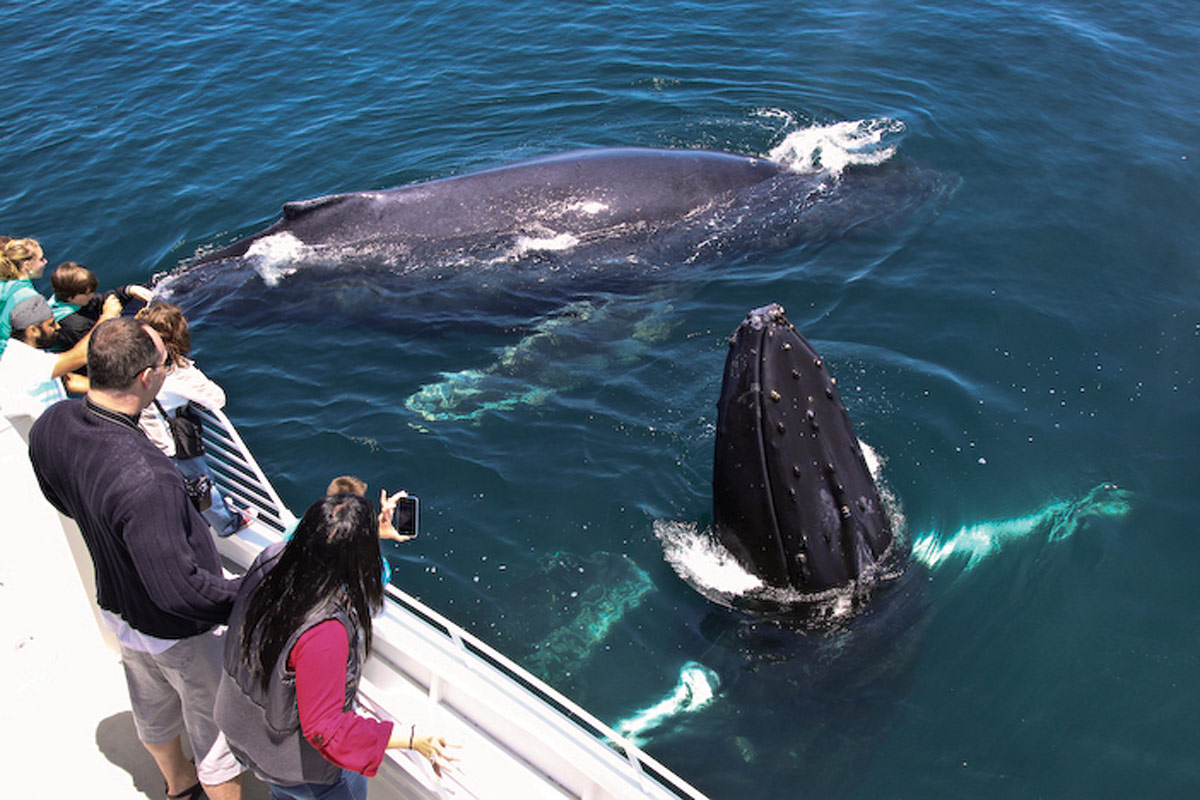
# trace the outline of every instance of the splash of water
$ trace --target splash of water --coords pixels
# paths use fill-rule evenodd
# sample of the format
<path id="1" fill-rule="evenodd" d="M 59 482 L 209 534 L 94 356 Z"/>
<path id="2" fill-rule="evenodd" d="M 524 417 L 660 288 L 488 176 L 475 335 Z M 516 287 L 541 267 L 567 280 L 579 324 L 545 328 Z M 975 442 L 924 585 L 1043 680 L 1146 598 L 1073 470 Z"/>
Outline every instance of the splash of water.
<path id="1" fill-rule="evenodd" d="M 682 579 L 690 585 L 709 589 L 721 595 L 740 596 L 765 588 L 765 584 L 760 578 L 747 571 L 725 547 L 713 536 L 705 535 L 693 524 L 675 521 L 655 520 L 654 527 L 656 536 L 663 546 L 665 559 Z"/>
<path id="2" fill-rule="evenodd" d="M 785 165 L 797 172 L 817 172 L 823 170 L 839 176 L 849 165 L 878 165 L 892 158 L 898 148 L 898 138 L 904 134 L 906 127 L 902 121 L 888 118 L 881 118 L 817 125 L 791 132 L 766 155 L 769 159 Z"/>

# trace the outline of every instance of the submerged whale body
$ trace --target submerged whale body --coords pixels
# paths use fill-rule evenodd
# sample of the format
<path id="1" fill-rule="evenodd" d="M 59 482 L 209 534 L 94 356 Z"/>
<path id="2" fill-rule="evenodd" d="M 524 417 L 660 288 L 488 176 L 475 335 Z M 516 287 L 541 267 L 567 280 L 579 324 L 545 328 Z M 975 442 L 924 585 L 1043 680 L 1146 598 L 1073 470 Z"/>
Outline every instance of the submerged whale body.
<path id="1" fill-rule="evenodd" d="M 714 530 L 719 540 L 740 563 L 770 586 L 793 589 L 802 594 L 818 593 L 848 585 L 869 575 L 894 542 L 891 523 L 836 386 L 821 357 L 787 320 L 782 307 L 774 304 L 752 311 L 731 338 L 718 407 L 713 476 Z"/>

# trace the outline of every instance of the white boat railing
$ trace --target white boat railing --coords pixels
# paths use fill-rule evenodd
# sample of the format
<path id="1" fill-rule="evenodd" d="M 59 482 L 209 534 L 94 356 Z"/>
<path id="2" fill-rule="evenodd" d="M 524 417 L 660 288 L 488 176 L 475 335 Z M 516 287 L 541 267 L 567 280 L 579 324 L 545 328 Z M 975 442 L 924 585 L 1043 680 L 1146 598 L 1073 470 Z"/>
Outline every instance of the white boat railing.
<path id="1" fill-rule="evenodd" d="M 380 718 L 441 730 L 465 744 L 458 768 L 438 781 L 425 761 L 405 751 L 391 751 L 378 777 L 396 796 L 430 798 L 545 797 L 560 800 L 634 800 L 707 800 L 706 796 L 583 709 L 502 654 L 407 593 L 389 585 L 384 612 L 373 622 L 374 646 L 360 686 L 361 703 Z M 279 539 L 295 520 L 224 413 L 201 409 L 208 462 L 219 490 L 253 513 L 256 521 L 238 535 L 217 541 L 224 557 L 235 568 L 244 570 L 263 547 Z"/>
<path id="2" fill-rule="evenodd" d="M 220 410 L 210 410 L 193 403 L 192 407 L 204 421 L 203 430 L 207 461 L 220 490 L 242 507 L 250 510 L 258 520 L 280 531 L 287 530 L 296 518 L 285 505 L 226 415 Z"/>

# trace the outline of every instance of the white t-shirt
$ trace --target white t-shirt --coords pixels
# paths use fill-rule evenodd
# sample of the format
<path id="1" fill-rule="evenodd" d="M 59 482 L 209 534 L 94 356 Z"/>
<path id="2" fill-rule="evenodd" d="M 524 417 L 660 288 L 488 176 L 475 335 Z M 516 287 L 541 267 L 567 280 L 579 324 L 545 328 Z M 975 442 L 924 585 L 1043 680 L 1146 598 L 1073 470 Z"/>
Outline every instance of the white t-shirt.
<path id="1" fill-rule="evenodd" d="M 222 388 L 208 377 L 191 360 L 185 360 L 184 366 L 171 368 L 155 400 L 169 413 L 191 401 L 208 409 L 217 410 L 225 406 L 225 394 Z M 155 405 L 151 404 L 142 413 L 139 420 L 140 427 L 157 447 L 169 456 L 175 456 L 175 445 L 165 421 L 159 413 Z"/>
<path id="2" fill-rule="evenodd" d="M 17 339 L 10 339 L 0 359 L 0 408 L 7 417 L 26 416 L 37 419 L 45 409 L 67 396 L 61 380 L 52 376 L 58 360 L 58 354 L 37 349 Z"/>

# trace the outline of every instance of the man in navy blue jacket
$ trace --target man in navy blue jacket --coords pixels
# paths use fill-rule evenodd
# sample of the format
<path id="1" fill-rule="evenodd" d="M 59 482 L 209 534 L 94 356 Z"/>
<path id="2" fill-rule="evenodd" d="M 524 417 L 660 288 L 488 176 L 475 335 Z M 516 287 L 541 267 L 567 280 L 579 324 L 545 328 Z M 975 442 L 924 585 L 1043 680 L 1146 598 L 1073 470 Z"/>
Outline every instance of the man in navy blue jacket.
<path id="1" fill-rule="evenodd" d="M 211 717 L 221 666 L 222 643 L 213 630 L 228 619 L 239 581 L 225 578 L 214 542 L 205 521 L 193 508 L 178 469 L 138 428 L 138 414 L 153 401 L 165 377 L 166 351 L 158 334 L 132 317 L 105 321 L 94 329 L 87 354 L 91 387 L 86 398 L 60 402 L 43 413 L 30 432 L 30 455 L 42 492 L 55 507 L 78 523 L 95 565 L 98 603 L 107 624 L 118 634 L 137 732 L 165 776 L 170 797 L 196 798 L 204 791 L 213 800 L 239 800 L 241 770 Z M 186 728 L 196 765 L 184 758 L 180 736 Z"/>

